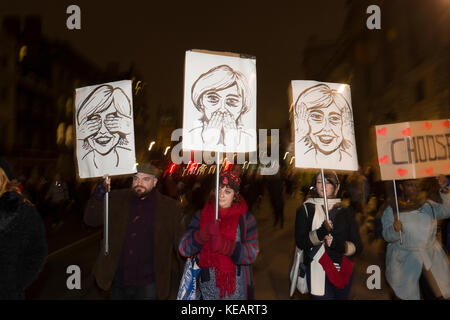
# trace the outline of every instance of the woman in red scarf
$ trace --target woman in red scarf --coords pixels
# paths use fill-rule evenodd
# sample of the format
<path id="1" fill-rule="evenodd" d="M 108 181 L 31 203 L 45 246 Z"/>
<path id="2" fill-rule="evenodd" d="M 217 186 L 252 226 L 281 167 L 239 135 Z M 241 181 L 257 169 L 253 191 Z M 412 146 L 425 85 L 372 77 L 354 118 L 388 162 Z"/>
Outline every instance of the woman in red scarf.
<path id="1" fill-rule="evenodd" d="M 211 300 L 225 299 L 242 300 L 254 298 L 251 264 L 254 262 L 259 251 L 258 238 L 255 219 L 248 209 L 245 201 L 239 193 L 240 180 L 237 166 L 220 174 L 219 197 L 219 219 L 215 221 L 215 197 L 213 193 L 201 212 L 197 212 L 192 219 L 179 245 L 180 254 L 185 257 L 194 257 L 201 269 L 197 282 L 200 293 L 200 299 Z"/>

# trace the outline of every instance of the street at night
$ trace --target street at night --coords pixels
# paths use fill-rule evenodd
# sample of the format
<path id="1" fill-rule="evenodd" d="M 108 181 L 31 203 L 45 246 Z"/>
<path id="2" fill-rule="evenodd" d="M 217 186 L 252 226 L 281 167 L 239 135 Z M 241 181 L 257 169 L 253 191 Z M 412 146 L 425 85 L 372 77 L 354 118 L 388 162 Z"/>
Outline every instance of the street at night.
<path id="1" fill-rule="evenodd" d="M 260 243 L 261 251 L 254 267 L 255 284 L 256 289 L 255 296 L 257 300 L 270 300 L 289 299 L 289 269 L 292 263 L 292 256 L 294 249 L 293 234 L 297 204 L 301 195 L 293 195 L 285 198 L 285 223 L 283 228 L 273 226 L 274 217 L 271 208 L 267 193 L 260 203 L 257 217 L 260 236 L 262 240 Z M 93 264 L 100 249 L 100 243 L 102 228 L 94 230 L 86 231 L 84 237 L 51 252 L 41 274 L 32 287 L 28 290 L 28 298 L 33 299 L 68 300 L 75 299 L 108 299 L 107 295 L 94 289 L 89 292 L 89 287 L 83 287 L 88 283 Z M 367 273 L 367 266 L 376 265 L 383 269 L 384 261 L 380 250 L 383 250 L 384 243 L 380 240 L 370 243 L 365 241 L 365 246 L 364 256 L 358 259 L 355 266 L 357 270 L 353 288 L 352 299 L 369 300 L 390 300 L 389 289 L 383 276 L 380 289 L 368 289 L 366 283 L 372 272 Z M 82 289 L 68 290 L 66 283 L 69 276 L 66 272 L 69 265 L 76 265 L 80 267 L 82 276 Z M 53 238 L 49 238 L 49 243 L 58 243 L 67 240 L 70 236 L 62 228 Z M 291 299 L 309 300 L 308 295 L 302 295 L 297 292 Z M 68 222 L 82 228 L 81 222 L 70 222 L 74 217 L 67 217 Z"/>
<path id="2" fill-rule="evenodd" d="M 319 312 L 323 300 L 345 300 L 396 305 L 399 300 L 449 301 L 450 289 L 450 0 L 332 0 L 272 2 L 248 1 L 232 2 L 209 1 L 167 2 L 133 1 L 5 1 L 0 4 L 0 300 L 51 301 L 71 300 L 83 305 L 88 301 L 145 300 L 181 319 L 192 317 L 225 318 L 230 315 L 254 315 L 261 319 L 278 318 L 280 312 L 313 305 Z M 322 307 L 333 318 L 334 308 Z"/>

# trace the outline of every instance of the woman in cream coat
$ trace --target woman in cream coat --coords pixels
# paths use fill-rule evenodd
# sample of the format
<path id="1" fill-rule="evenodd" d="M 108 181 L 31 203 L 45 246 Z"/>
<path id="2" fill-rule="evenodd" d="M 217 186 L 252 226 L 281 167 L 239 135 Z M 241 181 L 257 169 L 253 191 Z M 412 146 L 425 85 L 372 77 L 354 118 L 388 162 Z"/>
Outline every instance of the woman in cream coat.
<path id="1" fill-rule="evenodd" d="M 399 221 L 391 206 L 387 207 L 383 214 L 382 220 L 383 228 L 383 237 L 388 242 L 386 256 L 386 278 L 398 298 L 405 300 L 419 300 L 421 291 L 423 299 L 433 299 L 450 298 L 450 270 L 447 256 L 436 238 L 437 225 L 436 220 L 450 218 L 450 195 L 448 191 L 448 179 L 444 176 L 440 176 L 439 181 L 441 188 L 440 192 L 443 204 L 428 200 L 420 192 L 415 180 L 406 180 L 399 183 L 401 195 L 398 200 L 400 213 Z"/>

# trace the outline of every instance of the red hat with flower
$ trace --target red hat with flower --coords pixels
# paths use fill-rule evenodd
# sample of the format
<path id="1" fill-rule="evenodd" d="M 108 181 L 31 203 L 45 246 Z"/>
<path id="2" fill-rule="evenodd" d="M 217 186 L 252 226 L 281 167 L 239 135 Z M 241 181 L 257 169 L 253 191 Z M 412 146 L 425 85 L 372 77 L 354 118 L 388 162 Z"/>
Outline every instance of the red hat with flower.
<path id="1" fill-rule="evenodd" d="M 227 186 L 231 188 L 236 192 L 239 192 L 240 185 L 241 181 L 240 177 L 241 171 L 240 167 L 236 165 L 232 165 L 228 167 L 228 169 L 221 172 L 219 178 L 220 186 Z"/>

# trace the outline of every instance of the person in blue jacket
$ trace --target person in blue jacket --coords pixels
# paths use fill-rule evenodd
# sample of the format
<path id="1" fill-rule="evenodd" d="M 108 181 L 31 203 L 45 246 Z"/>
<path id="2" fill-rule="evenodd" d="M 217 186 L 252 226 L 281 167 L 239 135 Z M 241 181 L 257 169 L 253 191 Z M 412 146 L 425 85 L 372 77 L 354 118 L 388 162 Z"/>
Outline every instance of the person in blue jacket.
<path id="1" fill-rule="evenodd" d="M 441 188 L 439 193 L 444 203 L 440 204 L 428 199 L 423 191 L 421 193 L 416 180 L 406 180 L 398 182 L 399 197 L 398 202 L 400 214 L 399 220 L 393 210 L 393 206 L 388 206 L 385 210 L 382 217 L 383 230 L 382 232 L 384 239 L 388 242 L 386 254 L 386 278 L 397 298 L 405 300 L 434 299 L 450 299 L 450 269 L 448 259 L 436 236 L 437 226 L 436 220 L 450 218 L 450 195 L 448 191 L 448 179 L 442 175 L 438 179 Z"/>

